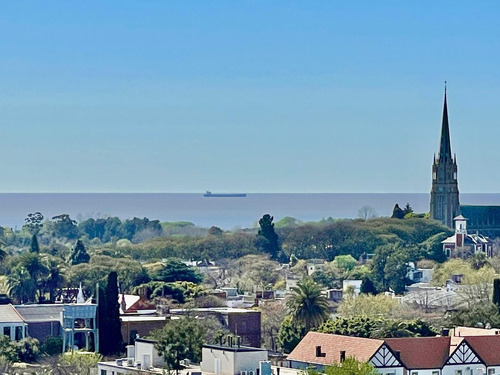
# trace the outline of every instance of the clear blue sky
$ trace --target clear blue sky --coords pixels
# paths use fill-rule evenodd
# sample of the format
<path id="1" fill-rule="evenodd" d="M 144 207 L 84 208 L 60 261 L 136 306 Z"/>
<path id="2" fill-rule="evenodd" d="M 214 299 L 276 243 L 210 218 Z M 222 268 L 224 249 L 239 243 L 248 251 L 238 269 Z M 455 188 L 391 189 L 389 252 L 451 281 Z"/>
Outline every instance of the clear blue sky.
<path id="1" fill-rule="evenodd" d="M 443 99 L 443 82 L 447 79 L 452 151 L 458 155 L 460 192 L 500 192 L 500 176 L 497 172 L 500 158 L 500 3 L 496 1 L 261 1 L 4 1 L 0 3 L 0 126 L 1 192 L 201 192 L 205 190 L 244 192 L 426 192 L 430 190 L 432 156 L 438 149 Z"/>

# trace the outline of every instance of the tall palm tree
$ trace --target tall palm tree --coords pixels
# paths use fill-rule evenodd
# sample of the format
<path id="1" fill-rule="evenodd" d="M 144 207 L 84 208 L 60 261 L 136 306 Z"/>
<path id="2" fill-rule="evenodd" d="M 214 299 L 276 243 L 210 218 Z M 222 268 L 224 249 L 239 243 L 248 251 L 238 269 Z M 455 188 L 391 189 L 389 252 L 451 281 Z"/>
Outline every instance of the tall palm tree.
<path id="1" fill-rule="evenodd" d="M 28 272 L 35 284 L 38 291 L 38 299 L 41 303 L 43 299 L 43 291 L 44 277 L 48 276 L 47 256 L 37 253 L 29 252 L 21 255 L 19 265 L 25 268 Z"/>
<path id="2" fill-rule="evenodd" d="M 330 305 L 328 300 L 322 293 L 320 286 L 311 279 L 312 278 L 307 277 L 297 283 L 297 286 L 291 288 L 292 293 L 286 301 L 286 306 L 289 313 L 292 317 L 293 321 L 305 327 L 306 332 L 321 325 L 329 316 L 329 311 Z"/>
<path id="3" fill-rule="evenodd" d="M 8 255 L 6 251 L 2 249 L 3 244 L 4 245 L 0 240 L 0 264 L 3 263 L 3 262 L 7 256 Z"/>
<path id="4" fill-rule="evenodd" d="M 48 273 L 44 281 L 45 285 L 49 292 L 49 299 L 52 304 L 55 300 L 55 293 L 57 289 L 62 287 L 66 279 L 66 270 L 65 263 L 57 257 L 49 256 L 47 259 L 47 263 Z"/>
<path id="5" fill-rule="evenodd" d="M 34 302 L 36 293 L 36 284 L 27 270 L 23 267 L 17 267 L 13 268 L 10 273 L 7 277 L 7 281 L 9 290 L 8 292 L 10 297 L 17 300 L 19 303 Z"/>

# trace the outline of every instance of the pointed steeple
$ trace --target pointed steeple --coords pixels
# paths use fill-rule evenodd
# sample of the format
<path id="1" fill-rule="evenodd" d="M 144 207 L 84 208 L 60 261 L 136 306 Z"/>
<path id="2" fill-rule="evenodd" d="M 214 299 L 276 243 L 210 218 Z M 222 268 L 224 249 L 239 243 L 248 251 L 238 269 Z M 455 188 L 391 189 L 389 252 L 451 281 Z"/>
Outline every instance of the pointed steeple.
<path id="1" fill-rule="evenodd" d="M 447 161 L 452 160 L 451 147 L 449 127 L 448 116 L 447 106 L 446 87 L 446 81 L 445 83 L 445 87 L 444 102 L 442 122 L 441 137 L 440 149 L 439 154 L 439 161 Z"/>

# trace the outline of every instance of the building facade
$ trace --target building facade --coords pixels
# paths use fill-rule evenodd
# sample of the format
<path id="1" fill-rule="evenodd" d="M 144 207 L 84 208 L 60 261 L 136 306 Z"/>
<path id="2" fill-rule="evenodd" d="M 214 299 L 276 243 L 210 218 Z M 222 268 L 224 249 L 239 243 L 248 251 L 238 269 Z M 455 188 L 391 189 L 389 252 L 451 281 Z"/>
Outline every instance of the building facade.
<path id="1" fill-rule="evenodd" d="M 475 254 L 482 253 L 489 257 L 493 257 L 493 242 L 487 237 L 477 232 L 474 234 L 469 234 L 467 230 L 467 223 L 468 219 L 460 215 L 454 219 L 455 223 L 455 234 L 442 241 L 444 252 L 448 258 L 455 257 L 467 258 Z"/>
<path id="2" fill-rule="evenodd" d="M 453 228 L 453 219 L 460 214 L 460 210 L 457 169 L 456 156 L 452 157 L 447 105 L 446 88 L 445 92 L 440 143 L 440 147 L 438 157 L 434 155 L 434 159 L 432 167 L 432 182 L 430 206 L 430 217 L 441 222 L 448 227 Z"/>

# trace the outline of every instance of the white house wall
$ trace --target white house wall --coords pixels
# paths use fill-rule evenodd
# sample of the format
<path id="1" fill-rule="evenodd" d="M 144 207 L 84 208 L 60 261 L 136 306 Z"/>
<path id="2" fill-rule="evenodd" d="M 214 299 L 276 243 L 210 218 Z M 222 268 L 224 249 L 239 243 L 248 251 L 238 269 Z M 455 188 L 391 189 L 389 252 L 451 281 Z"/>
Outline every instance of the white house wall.
<path id="1" fill-rule="evenodd" d="M 437 373 L 437 375 L 441 375 L 441 369 L 439 368 L 437 369 L 422 369 L 412 370 L 408 370 L 408 375 L 432 375 Z"/>
<path id="2" fill-rule="evenodd" d="M 249 371 L 253 371 L 253 375 L 255 375 L 259 366 L 260 361 L 268 361 L 267 351 L 263 350 L 255 351 L 238 351 L 218 349 L 216 348 L 204 347 L 202 350 L 202 356 L 201 371 L 206 372 L 215 373 L 215 360 L 220 359 L 220 375 L 240 375 L 243 370 L 249 375 Z"/>
<path id="3" fill-rule="evenodd" d="M 215 359 L 220 359 L 220 374 L 225 375 L 234 375 L 234 352 L 227 350 L 221 350 L 210 348 L 202 347 L 202 362 L 200 363 L 201 371 L 203 372 L 216 373 L 215 368 Z"/>
<path id="4" fill-rule="evenodd" d="M 381 375 L 409 375 L 405 372 L 406 370 L 402 367 L 376 367 L 376 371 Z"/>
<path id="5" fill-rule="evenodd" d="M 236 352 L 235 361 L 235 374 L 240 374 L 243 370 L 249 375 L 249 371 L 253 371 L 253 375 L 256 375 L 256 371 L 259 367 L 260 361 L 267 361 L 268 359 L 267 351 L 255 351 L 253 352 Z"/>
<path id="6" fill-rule="evenodd" d="M 160 356 L 155 348 L 153 343 L 137 341 L 135 343 L 135 361 L 142 361 L 144 353 L 145 354 L 149 355 L 151 360 L 151 364 L 155 367 L 163 367 L 164 363 L 163 357 Z"/>
<path id="7" fill-rule="evenodd" d="M 481 375 L 485 374 L 486 366 L 480 363 L 475 363 L 471 364 L 463 364 L 449 365 L 445 365 L 442 370 L 442 375 L 458 375 L 457 371 L 461 371 L 461 375 Z"/>

